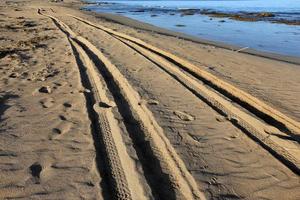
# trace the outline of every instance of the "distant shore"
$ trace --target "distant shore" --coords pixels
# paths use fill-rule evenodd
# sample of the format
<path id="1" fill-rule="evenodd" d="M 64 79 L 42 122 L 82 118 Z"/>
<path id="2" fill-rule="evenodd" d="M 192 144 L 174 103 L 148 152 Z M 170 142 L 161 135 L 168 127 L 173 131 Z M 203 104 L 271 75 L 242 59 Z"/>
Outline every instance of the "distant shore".
<path id="1" fill-rule="evenodd" d="M 183 9 L 179 11 L 184 15 L 193 15 L 198 14 L 207 15 L 213 17 L 223 18 L 227 18 L 240 21 L 256 22 L 259 21 L 267 21 L 273 23 L 285 24 L 290 25 L 300 25 L 300 21 L 298 20 L 288 19 L 284 19 L 280 17 L 277 13 L 267 12 L 224 12 L 205 9 Z"/>
<path id="2" fill-rule="evenodd" d="M 95 12 L 108 20 L 143 30 L 147 30 L 192 41 L 199 43 L 206 44 L 259 56 L 297 64 L 299 64 L 300 55 L 299 52 L 300 41 L 296 36 L 300 34 L 297 25 L 299 21 L 297 17 L 289 17 L 285 13 L 268 12 L 220 11 L 216 11 L 212 9 L 194 9 L 159 7 L 145 7 L 132 5 L 104 2 L 94 3 L 88 2 L 89 5 L 82 7 L 83 10 Z"/>
<path id="3" fill-rule="evenodd" d="M 202 44 L 212 45 L 217 47 L 248 54 L 257 56 L 276 60 L 290 63 L 295 64 L 300 64 L 300 57 L 283 55 L 279 54 L 266 52 L 257 50 L 250 48 L 245 48 L 241 46 L 235 45 L 217 41 L 209 40 L 174 31 L 159 27 L 146 23 L 133 19 L 128 17 L 115 14 L 107 13 L 99 13 L 84 9 L 88 13 L 93 13 L 93 15 L 98 16 L 107 20 L 110 21 L 128 26 L 138 29 L 155 32 L 164 35 L 171 36 L 195 42 Z"/>

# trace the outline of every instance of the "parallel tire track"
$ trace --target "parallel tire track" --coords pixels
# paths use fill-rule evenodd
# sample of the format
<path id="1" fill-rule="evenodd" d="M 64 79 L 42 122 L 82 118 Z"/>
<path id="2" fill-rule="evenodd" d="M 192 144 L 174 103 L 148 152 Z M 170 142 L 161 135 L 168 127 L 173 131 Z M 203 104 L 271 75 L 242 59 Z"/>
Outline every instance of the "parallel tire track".
<path id="1" fill-rule="evenodd" d="M 77 35 L 65 24 L 56 18 L 50 15 L 42 14 L 53 20 L 63 32 L 65 32 L 70 40 L 82 48 L 88 54 L 93 54 L 98 60 L 102 62 L 106 70 L 112 78 L 114 83 L 115 83 L 124 99 L 126 100 L 129 110 L 134 118 L 136 125 L 142 131 L 139 134 L 143 135 L 145 141 L 149 143 L 151 148 L 149 149 L 159 162 L 162 170 L 169 178 L 170 184 L 175 190 L 177 197 L 181 199 L 205 199 L 204 195 L 200 192 L 194 179 L 191 175 L 171 144 L 164 134 L 162 129 L 155 120 L 152 114 L 147 107 L 147 106 L 141 103 L 141 98 L 119 71 L 96 47 L 83 37 Z M 118 164 L 114 173 L 112 169 L 111 175 L 115 183 L 116 191 L 120 194 L 117 198 L 122 199 L 131 198 L 129 190 L 126 182 L 126 178 L 123 174 L 123 171 L 120 164 Z M 113 158 L 119 155 L 115 152 L 107 155 Z M 108 151 L 115 147 L 110 144 L 107 144 Z M 117 163 L 119 161 L 113 161 Z"/>
<path id="2" fill-rule="evenodd" d="M 251 137 L 258 142 L 265 148 L 292 170 L 298 174 L 300 174 L 300 162 L 299 158 L 300 150 L 297 144 L 289 143 L 284 143 L 278 138 L 271 134 L 278 134 L 288 139 L 290 132 L 283 131 L 279 129 L 276 123 L 270 123 L 270 125 L 258 119 L 250 114 L 235 106 L 229 101 L 213 90 L 208 89 L 202 84 L 190 77 L 177 68 L 178 64 L 182 65 L 177 62 L 180 58 L 149 45 L 140 40 L 95 24 L 77 17 L 72 15 L 72 17 L 88 25 L 101 30 L 107 33 L 127 46 L 131 48 L 162 69 L 207 103 L 217 111 L 225 115 L 237 126 L 247 133 Z M 279 112 L 268 106 L 262 102 L 248 94 L 238 89 L 233 86 L 227 87 L 229 84 L 222 81 L 207 72 L 204 71 L 204 75 L 206 82 L 213 80 L 223 87 L 231 91 L 232 88 L 231 96 L 238 93 L 238 96 L 234 96 L 234 99 L 238 99 L 242 98 L 250 104 L 255 101 L 254 105 L 264 109 L 260 111 L 266 111 L 263 116 L 270 115 L 279 119 L 278 116 L 283 116 L 286 127 L 292 127 L 293 132 L 298 126 L 291 126 L 299 122 L 288 123 L 292 120 L 282 114 L 277 115 Z M 244 105 L 239 99 L 238 103 L 243 107 Z M 228 97 L 227 91 L 225 94 L 222 92 L 220 93 Z M 190 68 L 192 65 L 184 61 Z M 193 71 L 202 71 L 204 70 L 196 69 Z M 173 57 L 175 57 L 177 61 L 174 61 Z M 255 104 L 259 102 L 259 106 Z M 196 68 L 194 65 L 192 69 Z M 223 92 L 225 90 L 221 88 Z M 293 139 L 297 140 L 297 137 Z"/>
<path id="3" fill-rule="evenodd" d="M 111 188 L 114 199 L 123 200 L 130 200 L 132 199 L 130 190 L 120 158 L 116 144 L 112 133 L 120 135 L 120 131 L 116 128 L 117 126 L 112 112 L 110 108 L 111 103 L 108 98 L 105 94 L 106 92 L 103 87 L 100 79 L 95 70 L 92 62 L 88 56 L 82 48 L 75 42 L 73 37 L 75 34 L 64 24 L 55 18 L 49 15 L 43 14 L 39 11 L 39 13 L 45 16 L 50 17 L 61 30 L 68 35 L 68 38 L 71 45 L 81 56 L 86 68 L 86 72 L 90 83 L 92 87 L 93 97 L 95 99 L 95 103 L 93 107 L 98 119 L 97 122 L 98 122 L 102 137 L 102 143 L 105 149 L 106 156 L 106 160 L 108 167 L 110 182 L 113 187 Z M 100 108 L 100 106 L 104 104 L 109 106 Z"/>
<path id="4" fill-rule="evenodd" d="M 89 25 L 102 30 L 112 35 L 117 36 L 124 39 L 134 43 L 155 53 L 161 56 L 174 63 L 178 66 L 188 71 L 196 76 L 226 96 L 233 99 L 255 114 L 259 115 L 263 119 L 270 122 L 275 126 L 280 129 L 285 128 L 287 132 L 296 138 L 299 139 L 300 135 L 300 123 L 283 114 L 277 110 L 271 107 L 258 99 L 247 93 L 224 81 L 192 64 L 187 61 L 176 56 L 170 53 L 160 49 L 145 42 L 137 38 L 118 32 L 97 24 L 97 25 L 91 22 L 76 16 L 70 15 L 71 17 Z"/>
<path id="5" fill-rule="evenodd" d="M 102 141 L 105 151 L 107 158 L 107 163 L 110 173 L 110 180 L 112 187 L 114 199 L 127 200 L 132 200 L 131 194 L 123 166 L 121 162 L 117 146 L 114 138 L 112 133 L 120 135 L 120 131 L 116 127 L 117 122 L 115 122 L 110 106 L 111 104 L 106 96 L 104 96 L 105 92 L 103 88 L 101 88 L 101 83 L 99 79 L 95 74 L 90 72 L 89 80 L 91 82 L 94 95 L 96 102 L 94 105 L 94 110 L 97 114 L 98 118 L 98 122 L 100 129 L 102 137 Z M 71 45 L 80 53 L 88 67 L 88 71 L 92 71 L 92 64 L 87 55 L 78 45 L 74 41 L 70 40 Z M 103 105 L 107 105 L 107 107 L 98 107 L 102 104 Z"/>
<path id="6" fill-rule="evenodd" d="M 174 78 L 193 93 L 204 101 L 220 113 L 227 116 L 229 120 L 240 128 L 257 141 L 274 155 L 280 159 L 280 160 L 294 171 L 300 174 L 299 170 L 300 164 L 298 156 L 300 153 L 298 146 L 290 142 L 288 145 L 283 145 L 277 142 L 274 138 L 270 138 L 270 134 L 275 133 L 282 135 L 288 138 L 288 135 L 273 127 L 266 124 L 244 111 L 233 105 L 232 103 L 225 99 L 217 93 L 207 88 L 202 84 L 183 73 L 179 69 L 175 67 L 171 64 L 160 57 L 154 54 L 148 50 L 141 47 L 129 41 L 119 38 L 122 42 L 126 44 L 142 55 L 161 68 Z M 297 153 L 292 153 L 287 149 L 292 149 L 290 148 L 298 149 Z"/>

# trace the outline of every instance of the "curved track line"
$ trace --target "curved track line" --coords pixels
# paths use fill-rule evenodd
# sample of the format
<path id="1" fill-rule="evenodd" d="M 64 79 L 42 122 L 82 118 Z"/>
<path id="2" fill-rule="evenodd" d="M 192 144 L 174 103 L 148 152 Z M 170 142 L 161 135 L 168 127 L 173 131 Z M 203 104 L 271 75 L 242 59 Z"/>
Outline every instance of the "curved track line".
<path id="1" fill-rule="evenodd" d="M 133 199 L 127 180 L 126 175 L 137 174 L 130 172 L 129 174 L 124 172 L 123 166 L 128 165 L 129 156 L 124 151 L 125 147 L 122 148 L 122 145 L 116 145 L 116 142 L 122 143 L 121 138 L 120 139 L 121 134 L 113 115 L 111 108 L 100 107 L 101 104 L 111 105 L 111 103 L 106 95 L 106 92 L 102 83 L 98 75 L 92 62 L 88 56 L 82 48 L 72 39 L 75 35 L 67 26 L 55 18 L 51 16 L 38 12 L 45 16 L 50 18 L 55 21 L 61 30 L 65 30 L 65 32 L 70 34 L 69 40 L 70 44 L 74 47 L 81 56 L 84 62 L 86 67 L 89 80 L 91 83 L 94 96 L 96 102 L 94 106 L 94 110 L 98 116 L 98 121 L 102 137 L 102 142 L 104 146 L 110 173 L 111 184 L 113 185 L 113 191 L 116 193 L 112 194 L 115 199 L 122 200 L 129 200 Z M 137 191 L 142 191 L 141 189 Z M 128 159 L 126 162 L 126 158 Z M 123 158 L 123 162 L 121 161 Z"/>
<path id="2" fill-rule="evenodd" d="M 108 158 L 108 162 L 110 167 L 113 180 L 113 184 L 117 191 L 115 198 L 118 199 L 133 199 L 138 200 L 147 199 L 143 196 L 144 192 L 143 189 L 139 182 L 138 177 L 139 176 L 131 162 L 130 157 L 127 153 L 126 148 L 122 139 L 120 130 L 118 127 L 118 123 L 115 119 L 111 109 L 116 104 L 110 101 L 106 95 L 105 87 L 101 82 L 100 78 L 95 69 L 96 68 L 93 63 L 83 49 L 74 41 L 70 40 L 70 42 L 82 56 L 86 66 L 87 72 L 89 79 L 92 83 L 92 90 L 95 95 L 96 102 L 93 107 L 95 112 L 98 114 L 98 120 L 103 138 L 103 141 Z"/>
<path id="3" fill-rule="evenodd" d="M 187 61 L 176 56 L 175 55 L 160 49 L 145 42 L 141 40 L 125 34 L 117 32 L 103 26 L 95 24 L 76 16 L 68 15 L 76 19 L 108 33 L 130 41 L 138 45 L 148 49 L 158 54 L 175 63 L 184 69 L 190 72 L 206 82 L 219 91 L 230 98 L 234 99 L 242 104 L 250 110 L 264 119 L 272 122 L 275 127 L 287 129 L 288 133 L 295 137 L 299 141 L 300 133 L 300 123 L 292 119 L 275 109 L 266 104 L 258 99 L 247 93 L 224 81 L 192 64 Z"/>
<path id="4" fill-rule="evenodd" d="M 229 119 L 236 125 L 248 133 L 248 135 L 257 141 L 287 166 L 300 175 L 300 162 L 299 158 L 300 152 L 299 146 L 291 142 L 285 142 L 276 136 L 272 136 L 274 133 L 286 138 L 290 137 L 274 127 L 267 124 L 259 120 L 248 113 L 235 106 L 230 102 L 212 90 L 207 89 L 204 85 L 188 76 L 164 58 L 154 53 L 150 50 L 127 39 L 111 34 L 104 30 L 100 29 L 113 37 L 117 39 L 130 48 L 131 48 L 161 68 L 191 91 L 197 96 L 203 99 L 211 106 L 219 112 L 228 116 Z M 93 26 L 91 27 L 98 28 Z"/>
<path id="5" fill-rule="evenodd" d="M 199 190 L 196 182 L 178 155 L 169 141 L 164 134 L 162 129 L 155 120 L 152 114 L 146 106 L 146 105 L 139 103 L 141 102 L 141 98 L 119 71 L 96 47 L 83 37 L 77 35 L 66 25 L 54 17 L 49 15 L 44 15 L 53 19 L 56 23 L 60 25 L 64 32 L 68 33 L 70 38 L 82 46 L 83 45 L 102 61 L 107 70 L 113 78 L 124 96 L 140 127 L 150 143 L 152 148 L 151 150 L 160 162 L 163 169 L 170 179 L 172 185 L 179 193 L 180 198 L 185 199 L 205 199 L 205 197 Z"/>
<path id="6" fill-rule="evenodd" d="M 269 134 L 276 133 L 280 133 L 281 136 L 289 138 L 287 135 L 276 128 L 265 123 L 261 121 L 244 111 L 235 106 L 229 101 L 224 98 L 217 93 L 212 90 L 210 90 L 204 85 L 190 77 L 164 59 L 148 50 L 141 47 L 129 41 L 119 38 L 125 44 L 132 48 L 146 58 L 153 62 L 178 81 L 197 96 L 202 99 L 215 109 L 225 115 L 234 123 L 248 132 L 254 139 L 258 141 L 266 148 L 278 157 L 285 164 L 292 169 L 298 173 L 300 173 L 300 162 L 299 158 L 300 152 L 299 146 L 291 142 L 286 143 L 282 143 L 282 140 Z M 290 151 L 291 148 L 294 151 Z"/>

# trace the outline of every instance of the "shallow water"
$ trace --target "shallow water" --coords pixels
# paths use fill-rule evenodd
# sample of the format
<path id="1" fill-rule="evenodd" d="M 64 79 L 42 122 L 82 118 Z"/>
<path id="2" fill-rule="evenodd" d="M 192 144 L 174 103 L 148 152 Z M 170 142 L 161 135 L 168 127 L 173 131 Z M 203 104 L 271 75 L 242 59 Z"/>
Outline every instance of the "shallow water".
<path id="1" fill-rule="evenodd" d="M 266 0 L 254 0 L 252 1 L 105 1 L 107 4 L 92 5 L 86 6 L 91 10 L 99 12 L 107 12 L 122 15 L 144 22 L 148 23 L 171 30 L 188 34 L 201 38 L 247 47 L 253 48 L 258 50 L 300 57 L 300 26 L 271 23 L 267 21 L 248 22 L 232 20 L 227 18 L 215 18 L 199 14 L 182 16 L 181 9 L 207 9 L 225 12 L 275 12 L 277 17 L 287 19 L 300 20 L 300 1 L 294 0 L 278 0 L 274 1 Z M 104 2 L 97 0 L 89 0 L 93 2 Z"/>

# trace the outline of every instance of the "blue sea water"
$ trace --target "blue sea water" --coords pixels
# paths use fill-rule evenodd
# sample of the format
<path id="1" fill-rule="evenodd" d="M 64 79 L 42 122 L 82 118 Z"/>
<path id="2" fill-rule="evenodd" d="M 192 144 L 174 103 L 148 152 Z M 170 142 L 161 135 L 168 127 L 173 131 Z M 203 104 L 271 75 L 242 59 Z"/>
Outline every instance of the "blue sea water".
<path id="1" fill-rule="evenodd" d="M 99 3 L 86 6 L 90 9 L 97 12 L 107 12 L 125 16 L 171 30 L 184 33 L 201 38 L 237 45 L 243 47 L 248 47 L 263 51 L 287 55 L 300 57 L 300 26 L 295 25 L 277 24 L 267 21 L 249 22 L 232 20 L 227 18 L 223 19 L 211 17 L 199 14 L 182 16 L 181 9 L 206 9 L 224 12 L 273 12 L 278 18 L 292 20 L 296 20 L 300 21 L 300 0 L 221 0 L 175 1 L 161 1 L 157 0 L 141 1 L 136 0 L 126 1 L 125 0 L 113 1 L 87 0 Z"/>

